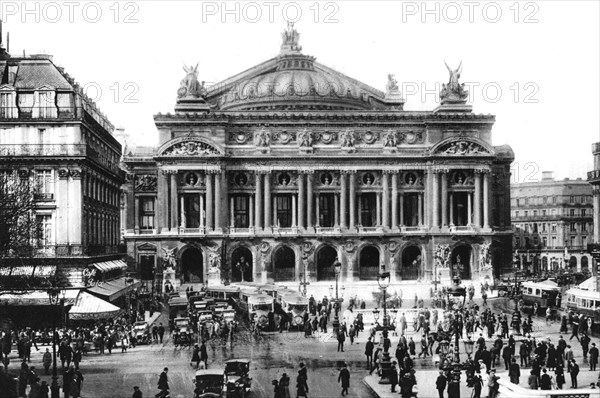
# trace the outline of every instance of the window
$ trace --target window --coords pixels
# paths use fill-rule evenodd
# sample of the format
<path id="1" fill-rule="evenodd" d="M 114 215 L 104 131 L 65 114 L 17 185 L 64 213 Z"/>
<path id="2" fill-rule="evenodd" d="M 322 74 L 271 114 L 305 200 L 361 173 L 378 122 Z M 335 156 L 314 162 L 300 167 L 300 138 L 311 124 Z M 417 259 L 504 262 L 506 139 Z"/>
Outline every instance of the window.
<path id="1" fill-rule="evenodd" d="M 575 216 L 575 209 L 570 209 L 569 212 L 569 216 L 571 216 L 571 217 Z"/>
<path id="2" fill-rule="evenodd" d="M 15 96 L 13 92 L 0 92 L 0 118 L 18 118 L 17 108 L 15 106 L 14 100 Z"/>
<path id="3" fill-rule="evenodd" d="M 368 227 L 376 226 L 377 219 L 376 218 L 376 203 L 377 199 L 375 193 L 369 193 L 361 195 L 360 201 L 361 225 Z"/>
<path id="4" fill-rule="evenodd" d="M 587 232 L 587 224 L 588 223 L 584 222 L 582 223 L 581 224 L 581 231 L 583 232 Z"/>
<path id="5" fill-rule="evenodd" d="M 516 206 L 520 206 L 520 199 L 517 198 L 516 201 Z"/>
<path id="6" fill-rule="evenodd" d="M 292 195 L 278 195 L 275 197 L 276 211 L 276 223 L 278 227 L 285 228 L 290 228 L 292 225 Z"/>
<path id="7" fill-rule="evenodd" d="M 515 217 L 519 217 L 519 211 L 515 211 Z"/>
<path id="8" fill-rule="evenodd" d="M 556 215 L 556 209 L 552 209 L 551 211 L 551 215 L 554 216 Z M 552 198 L 555 199 L 555 197 Z"/>
<path id="9" fill-rule="evenodd" d="M 238 195 L 233 197 L 234 199 L 234 228 L 249 228 L 249 195 Z"/>
<path id="10" fill-rule="evenodd" d="M 543 247 L 547 247 L 548 243 L 548 241 L 547 237 L 543 237 L 542 240 L 542 245 Z"/>
<path id="11" fill-rule="evenodd" d="M 575 236 L 571 236 L 570 239 L 570 247 L 575 247 L 576 238 Z"/>
<path id="12" fill-rule="evenodd" d="M 575 203 L 575 198 L 574 196 L 570 196 L 570 203 L 573 204 Z"/>
<path id="13" fill-rule="evenodd" d="M 582 209 L 580 210 L 581 212 L 581 217 L 586 217 L 587 210 L 586 209 Z"/>
<path id="14" fill-rule="evenodd" d="M 582 236 L 582 246 L 587 249 L 587 236 Z"/>
<path id="15" fill-rule="evenodd" d="M 556 224 L 552 224 L 551 232 L 555 233 L 557 228 L 557 225 Z"/>
<path id="16" fill-rule="evenodd" d="M 533 216 L 536 217 L 537 217 L 538 213 L 538 211 L 536 210 L 533 211 Z"/>
<path id="17" fill-rule="evenodd" d="M 200 224 L 200 199 L 198 194 L 187 194 L 183 196 L 183 204 L 184 208 L 180 218 L 182 227 L 183 226 L 186 228 L 199 228 Z"/>
<path id="18" fill-rule="evenodd" d="M 155 223 L 155 197 L 140 197 L 140 229 L 147 230 L 154 229 Z"/>
<path id="19" fill-rule="evenodd" d="M 520 239 L 521 238 L 517 237 L 515 239 L 515 245 L 516 247 L 520 247 Z"/>
<path id="20" fill-rule="evenodd" d="M 543 204 L 547 204 L 547 197 L 544 196 L 543 199 Z"/>
<path id="21" fill-rule="evenodd" d="M 48 194 L 53 193 L 53 185 L 52 170 L 36 170 L 35 174 L 36 174 L 37 191 L 41 194 Z"/>
<path id="22" fill-rule="evenodd" d="M 527 205 L 529 204 L 529 202 L 528 198 L 525 198 L 524 200 L 524 204 Z"/>
<path id="23" fill-rule="evenodd" d="M 334 205 L 335 198 L 334 194 L 328 193 L 319 195 L 318 199 L 319 211 L 319 217 L 318 222 L 321 227 L 329 228 L 334 227 L 334 219 L 335 215 L 334 209 L 335 203 Z"/>
<path id="24" fill-rule="evenodd" d="M 54 101 L 54 92 L 50 91 L 39 91 L 38 96 L 39 100 L 37 106 L 38 117 L 43 118 L 55 118 L 57 115 L 57 110 Z"/>
<path id="25" fill-rule="evenodd" d="M 557 247 L 557 238 L 556 236 L 552 236 L 552 247 Z"/>
<path id="26" fill-rule="evenodd" d="M 576 223 L 570 223 L 570 231 L 572 232 L 576 232 Z"/>
<path id="27" fill-rule="evenodd" d="M 542 216 L 547 216 L 547 210 L 542 210 Z"/>
<path id="28" fill-rule="evenodd" d="M 552 204 L 556 204 L 557 199 L 556 196 L 552 196 Z"/>
<path id="29" fill-rule="evenodd" d="M 543 223 L 541 224 L 542 228 L 542 232 L 547 232 L 547 224 L 545 223 Z"/>
<path id="30" fill-rule="evenodd" d="M 53 244 L 53 230 L 52 215 L 37 215 L 36 218 L 38 226 L 39 226 L 37 243 L 39 248 L 44 248 L 49 246 Z"/>

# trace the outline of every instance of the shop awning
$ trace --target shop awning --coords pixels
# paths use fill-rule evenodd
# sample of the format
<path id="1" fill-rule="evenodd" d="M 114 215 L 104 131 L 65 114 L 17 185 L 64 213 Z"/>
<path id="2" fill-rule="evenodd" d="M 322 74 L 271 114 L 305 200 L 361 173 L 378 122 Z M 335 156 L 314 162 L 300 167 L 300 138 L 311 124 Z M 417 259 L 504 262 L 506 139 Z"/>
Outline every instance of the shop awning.
<path id="1" fill-rule="evenodd" d="M 81 291 L 73 307 L 69 311 L 69 318 L 72 320 L 92 320 L 105 319 L 117 316 L 121 312 L 120 308 L 112 304 L 90 294 L 84 291 Z"/>
<path id="2" fill-rule="evenodd" d="M 109 281 L 103 282 L 95 286 L 87 288 L 87 291 L 97 296 L 107 299 L 111 302 L 122 296 L 126 294 L 130 291 L 136 288 L 141 286 L 141 281 L 133 278 L 122 277 Z M 127 279 L 133 280 L 133 283 L 130 284 L 126 283 Z"/>
<path id="3" fill-rule="evenodd" d="M 0 300 L 3 304 L 15 306 L 47 306 L 51 305 L 49 299 L 47 291 L 43 290 L 37 290 L 33 291 L 22 293 L 9 293 L 0 295 Z M 74 304 L 81 289 L 65 289 L 65 306 L 72 305 Z"/>
<path id="4" fill-rule="evenodd" d="M 116 270 L 125 270 L 127 267 L 126 263 L 122 260 L 111 260 L 113 261 L 108 261 L 96 263 L 91 264 L 91 266 L 97 269 L 98 271 L 103 272 L 108 272 Z"/>

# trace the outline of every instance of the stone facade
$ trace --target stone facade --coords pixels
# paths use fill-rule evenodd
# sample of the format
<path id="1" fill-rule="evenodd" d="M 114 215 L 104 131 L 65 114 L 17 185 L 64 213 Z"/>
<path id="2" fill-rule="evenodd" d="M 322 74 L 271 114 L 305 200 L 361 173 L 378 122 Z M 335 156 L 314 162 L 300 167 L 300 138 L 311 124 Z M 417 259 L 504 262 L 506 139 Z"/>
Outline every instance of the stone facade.
<path id="1" fill-rule="evenodd" d="M 591 257 L 587 252 L 587 244 L 591 242 L 595 230 L 593 222 L 592 187 L 581 179 L 554 180 L 551 172 L 544 172 L 542 181 L 514 184 L 511 188 L 511 209 L 513 225 L 515 231 L 514 244 L 521 267 L 534 273 L 568 267 L 577 271 L 591 271 Z"/>
<path id="2" fill-rule="evenodd" d="M 120 238 L 120 190 L 125 176 L 120 168 L 121 144 L 112 136 L 113 126 L 70 76 L 52 62 L 52 56 L 33 56 L 25 58 L 13 58 L 4 49 L 0 54 L 0 129 L 0 172 L 34 181 L 36 186 L 36 215 L 42 226 L 38 253 L 26 263 L 60 264 L 80 267 L 88 263 L 118 258 Z"/>
<path id="3" fill-rule="evenodd" d="M 512 267 L 509 168 L 514 156 L 509 146 L 491 146 L 494 116 L 473 114 L 468 104 L 452 102 L 427 112 L 403 111 L 404 101 L 391 74 L 384 93 L 316 62 L 315 58 L 302 54 L 297 44 L 298 32 L 288 27 L 280 55 L 203 91 L 188 73 L 181 86 L 174 114 L 157 114 L 154 119 L 159 132 L 159 147 L 136 147 L 122 160 L 127 172 L 124 238 L 130 254 L 138 261 L 143 279 L 154 278 L 153 270 L 160 271 L 167 251 L 175 249 L 176 274 L 182 282 L 206 282 L 210 267 L 219 267 L 223 281 L 251 280 L 261 282 L 299 282 L 305 274 L 313 282 L 334 280 L 333 264 L 336 258 L 342 263 L 342 282 L 374 281 L 381 264 L 391 271 L 393 282 L 449 278 L 448 266 L 461 261 L 464 279 L 483 280 Z"/>

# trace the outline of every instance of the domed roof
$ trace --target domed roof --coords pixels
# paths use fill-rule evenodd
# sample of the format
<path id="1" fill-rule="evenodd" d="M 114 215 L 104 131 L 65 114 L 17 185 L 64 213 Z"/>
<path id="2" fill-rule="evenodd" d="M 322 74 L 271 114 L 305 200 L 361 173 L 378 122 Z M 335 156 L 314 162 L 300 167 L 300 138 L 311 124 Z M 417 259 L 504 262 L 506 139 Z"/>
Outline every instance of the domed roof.
<path id="1" fill-rule="evenodd" d="M 221 97 L 220 109 L 227 110 L 309 109 L 337 109 L 354 110 L 369 109 L 373 107 L 369 99 L 374 95 L 362 88 L 360 84 L 342 75 L 315 65 L 313 57 L 297 54 L 283 54 L 278 57 L 275 70 L 252 77 L 233 86 L 226 95 Z"/>

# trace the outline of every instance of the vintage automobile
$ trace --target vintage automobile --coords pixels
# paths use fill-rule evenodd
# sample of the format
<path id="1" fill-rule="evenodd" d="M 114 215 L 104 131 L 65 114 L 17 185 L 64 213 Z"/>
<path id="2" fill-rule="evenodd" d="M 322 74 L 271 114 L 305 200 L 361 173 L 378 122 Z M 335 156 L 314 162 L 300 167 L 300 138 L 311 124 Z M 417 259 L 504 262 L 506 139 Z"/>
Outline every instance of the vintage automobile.
<path id="1" fill-rule="evenodd" d="M 309 299 L 305 297 L 301 294 L 296 292 L 291 292 L 281 297 L 281 302 L 282 310 L 288 314 L 289 316 L 291 327 L 300 328 L 304 328 L 304 322 L 308 309 L 309 303 Z"/>
<path id="2" fill-rule="evenodd" d="M 181 317 L 179 318 L 175 318 L 174 322 L 173 335 L 174 343 L 177 347 L 177 345 L 183 345 L 181 346 L 191 345 L 193 340 L 193 331 L 191 328 L 191 323 L 189 318 L 185 317 Z"/>
<path id="3" fill-rule="evenodd" d="M 212 321 L 213 319 L 213 311 L 209 310 L 200 310 L 202 311 L 198 311 L 198 322 L 201 324 L 208 321 Z"/>
<path id="4" fill-rule="evenodd" d="M 225 362 L 225 385 L 226 395 L 228 398 L 232 397 L 237 398 L 244 398 L 248 396 L 250 392 L 252 378 L 249 377 L 250 363 L 250 359 L 233 359 Z"/>
<path id="5" fill-rule="evenodd" d="M 136 338 L 138 345 L 144 344 L 148 344 L 151 342 L 150 327 L 148 323 L 144 321 L 138 321 L 133 324 L 133 333 Z"/>
<path id="6" fill-rule="evenodd" d="M 226 392 L 225 389 L 225 384 L 224 371 L 221 369 L 208 369 L 204 370 L 198 370 L 195 375 L 194 383 L 195 385 L 194 394 L 194 398 L 215 398 L 224 397 Z"/>
<path id="7" fill-rule="evenodd" d="M 234 321 L 235 317 L 235 311 L 233 308 L 229 307 L 227 308 L 216 308 L 215 311 L 215 318 L 222 320 L 226 323 L 228 323 Z"/>

